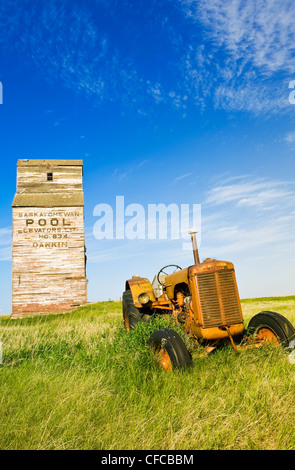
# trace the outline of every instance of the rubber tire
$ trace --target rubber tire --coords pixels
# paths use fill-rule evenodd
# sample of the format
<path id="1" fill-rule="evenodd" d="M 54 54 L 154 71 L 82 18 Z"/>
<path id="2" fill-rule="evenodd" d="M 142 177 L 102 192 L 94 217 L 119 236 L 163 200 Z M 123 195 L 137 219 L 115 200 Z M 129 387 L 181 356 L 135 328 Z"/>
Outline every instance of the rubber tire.
<path id="1" fill-rule="evenodd" d="M 155 331 L 151 336 L 148 343 L 151 348 L 156 352 L 163 348 L 163 341 L 165 341 L 165 350 L 168 355 L 172 365 L 172 369 L 176 368 L 179 369 L 186 369 L 191 363 L 191 357 L 181 337 L 174 330 L 170 329 L 163 328 Z"/>
<path id="2" fill-rule="evenodd" d="M 295 339 L 295 330 L 292 324 L 283 316 L 276 312 L 267 311 L 263 311 L 255 315 L 250 321 L 248 325 L 247 332 L 251 335 L 255 335 L 260 329 L 265 327 L 271 330 L 276 336 L 278 340 L 282 346 L 287 347 L 291 340 Z"/>
<path id="3" fill-rule="evenodd" d="M 144 313 L 134 305 L 131 290 L 123 292 L 122 301 L 123 318 L 125 327 L 128 329 L 126 325 L 126 315 L 128 319 L 129 329 L 134 329 L 140 321 L 144 321 L 147 322 L 150 320 L 150 316 Z"/>

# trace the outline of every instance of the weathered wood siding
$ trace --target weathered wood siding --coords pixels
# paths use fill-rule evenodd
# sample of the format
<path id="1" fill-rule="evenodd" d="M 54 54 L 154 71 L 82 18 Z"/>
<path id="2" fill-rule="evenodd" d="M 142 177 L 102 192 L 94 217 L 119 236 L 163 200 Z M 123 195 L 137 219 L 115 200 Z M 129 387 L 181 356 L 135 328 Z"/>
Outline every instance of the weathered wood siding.
<path id="1" fill-rule="evenodd" d="M 45 165 L 40 167 L 29 167 L 19 166 L 17 174 L 17 184 L 18 192 L 24 190 L 28 192 L 39 192 L 43 193 L 50 192 L 60 192 L 82 191 L 82 167 L 69 167 L 63 166 L 49 167 Z M 47 172 L 53 173 L 53 181 L 47 181 Z"/>
<path id="2" fill-rule="evenodd" d="M 17 192 L 13 205 L 13 250 L 12 273 L 12 316 L 19 316 L 36 313 L 45 313 L 65 311 L 87 302 L 87 287 L 85 253 L 84 220 L 84 211 L 83 202 L 78 205 L 71 206 L 71 195 L 78 191 L 82 192 L 82 166 L 58 166 L 48 167 L 47 161 L 45 167 L 33 166 L 31 159 L 28 166 L 18 166 Z M 53 173 L 53 182 L 42 181 L 47 175 L 47 170 Z M 65 206 L 63 202 L 65 192 L 69 194 Z M 42 199 L 46 200 L 47 206 L 41 207 Z M 62 201 L 62 205 L 52 205 Z M 78 201 L 76 196 L 72 202 Z"/>

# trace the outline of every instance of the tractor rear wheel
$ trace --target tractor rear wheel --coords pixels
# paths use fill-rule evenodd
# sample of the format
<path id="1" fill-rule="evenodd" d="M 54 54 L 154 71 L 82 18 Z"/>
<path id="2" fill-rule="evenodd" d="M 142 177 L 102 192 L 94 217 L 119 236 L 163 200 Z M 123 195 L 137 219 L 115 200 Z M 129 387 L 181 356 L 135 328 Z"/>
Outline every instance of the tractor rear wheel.
<path id="1" fill-rule="evenodd" d="M 150 315 L 148 315 L 143 312 L 134 305 L 131 291 L 126 291 L 123 293 L 122 300 L 123 318 L 125 327 L 128 331 L 135 328 L 140 321 L 148 322 L 150 318 Z"/>
<path id="2" fill-rule="evenodd" d="M 288 346 L 291 340 L 295 339 L 295 330 L 292 324 L 283 316 L 278 313 L 269 311 L 263 311 L 254 316 L 250 321 L 248 327 L 247 332 L 255 337 L 256 340 L 264 342 L 271 342 L 276 345 Z"/>
<path id="3" fill-rule="evenodd" d="M 163 328 L 155 331 L 151 336 L 149 340 L 149 345 L 153 350 L 156 354 L 159 365 L 160 368 L 166 371 L 171 371 L 176 368 L 182 369 L 186 369 L 191 363 L 191 357 L 181 337 L 176 332 L 171 329 L 167 329 Z"/>

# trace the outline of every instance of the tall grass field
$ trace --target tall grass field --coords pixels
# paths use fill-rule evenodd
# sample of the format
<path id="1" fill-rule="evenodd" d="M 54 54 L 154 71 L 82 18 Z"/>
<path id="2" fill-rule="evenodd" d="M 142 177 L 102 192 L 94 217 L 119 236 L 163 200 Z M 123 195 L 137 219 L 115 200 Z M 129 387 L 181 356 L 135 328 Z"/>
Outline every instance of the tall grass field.
<path id="1" fill-rule="evenodd" d="M 121 302 L 103 302 L 82 307 L 70 313 L 13 320 L 6 316 L 0 317 L 0 341 L 3 347 L 3 362 L 0 368 L 0 450 L 62 450 L 69 449 L 90 450 L 248 450 L 295 449 L 295 368 L 284 349 L 271 346 L 240 351 L 237 355 L 229 344 L 208 355 L 195 359 L 188 370 L 168 373 L 158 368 L 147 342 L 152 331 L 167 324 L 162 319 L 142 324 L 135 330 L 128 332 L 123 329 Z M 295 325 L 295 297 L 242 300 L 245 327 L 253 315 L 263 310 L 276 311 L 284 315 Z"/>

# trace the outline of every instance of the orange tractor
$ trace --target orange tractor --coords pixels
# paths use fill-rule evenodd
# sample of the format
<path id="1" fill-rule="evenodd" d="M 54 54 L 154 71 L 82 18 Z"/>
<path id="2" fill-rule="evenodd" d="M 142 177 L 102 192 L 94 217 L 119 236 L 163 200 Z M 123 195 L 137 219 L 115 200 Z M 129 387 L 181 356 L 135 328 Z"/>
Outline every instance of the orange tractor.
<path id="1" fill-rule="evenodd" d="M 286 346 L 295 339 L 295 330 L 290 322 L 283 316 L 275 312 L 265 311 L 258 313 L 250 320 L 247 330 L 245 330 L 238 288 L 233 263 L 209 259 L 200 262 L 195 229 L 189 231 L 192 240 L 194 259 L 194 264 L 184 269 L 176 265 L 169 265 L 162 268 L 155 277 L 152 283 L 147 279 L 136 275 L 126 281 L 126 287 L 122 300 L 124 324 L 127 330 L 135 328 L 138 322 L 143 321 L 148 322 L 153 315 L 162 315 L 172 317 L 176 322 L 184 325 L 186 333 L 198 344 L 204 346 L 204 351 L 210 352 L 224 341 L 230 341 L 235 351 L 242 347 L 258 347 L 269 341 L 276 345 L 282 344 Z M 171 370 L 175 368 L 186 368 L 191 362 L 192 357 L 182 339 L 177 332 L 169 328 L 162 328 L 154 332 L 150 337 L 149 344 L 158 356 L 160 367 L 166 370 Z M 244 339 L 243 346 L 239 343 L 241 338 Z"/>

